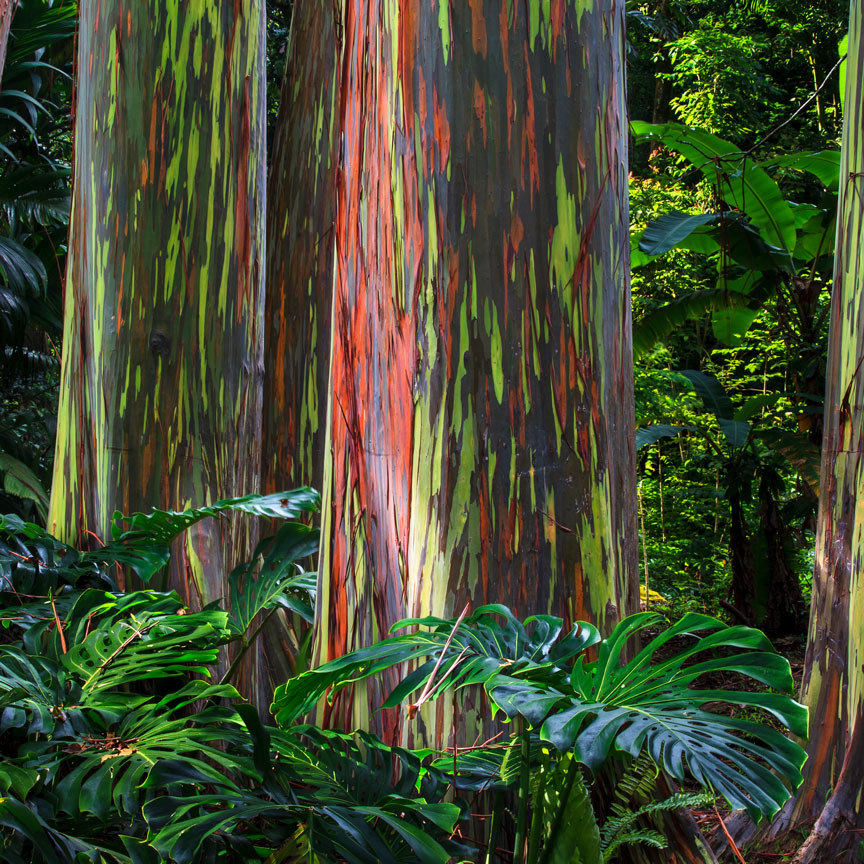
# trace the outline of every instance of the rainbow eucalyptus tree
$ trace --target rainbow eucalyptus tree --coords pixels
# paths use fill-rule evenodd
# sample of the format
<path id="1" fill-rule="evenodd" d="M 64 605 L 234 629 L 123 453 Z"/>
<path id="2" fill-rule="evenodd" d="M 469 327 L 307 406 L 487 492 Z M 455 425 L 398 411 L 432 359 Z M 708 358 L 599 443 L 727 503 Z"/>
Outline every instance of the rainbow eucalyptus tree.
<path id="1" fill-rule="evenodd" d="M 18 0 L 0 0 L 0 79 L 2 79 L 2 74 L 4 69 L 12 21 L 18 4 Z"/>
<path id="2" fill-rule="evenodd" d="M 265 126 L 263 0 L 238 0 L 232 3 L 188 3 L 177 0 L 133 4 L 113 0 L 84 0 L 80 4 L 74 189 L 66 291 L 61 394 L 49 527 L 67 542 L 97 542 L 109 536 L 112 513 L 159 507 L 178 508 L 257 491 L 259 474 L 262 343 Z M 190 530 L 173 556 L 167 583 L 195 607 L 224 596 L 225 574 L 250 551 L 246 520 L 206 521 Z"/>
<path id="3" fill-rule="evenodd" d="M 267 225 L 265 358 L 262 486 L 268 492 L 304 485 L 321 488 L 329 356 L 336 162 L 335 157 L 337 118 L 334 103 L 338 55 L 333 1 L 296 2 L 293 13 L 268 183 Z"/>
<path id="4" fill-rule="evenodd" d="M 828 355 L 820 494 L 812 604 L 802 694 L 811 711 L 810 742 L 802 789 L 784 813 L 768 828 L 768 837 L 777 837 L 799 825 L 813 825 L 812 833 L 793 858 L 794 863 L 861 861 L 861 839 L 864 828 L 864 666 L 864 426 L 864 213 L 864 5 L 861 0 L 851 0 L 837 236 Z"/>
<path id="5" fill-rule="evenodd" d="M 266 493 L 305 485 L 322 488 L 326 403 L 328 387 L 336 161 L 335 147 L 338 118 L 334 106 L 338 53 L 333 1 L 327 0 L 302 1 L 294 5 L 268 183 L 265 334 L 265 363 L 262 441 L 262 488 Z M 282 683 L 291 671 L 291 655 L 296 651 L 279 612 L 268 623 L 262 638 L 268 667 L 274 683 Z"/>
<path id="6" fill-rule="evenodd" d="M 457 613 L 467 604 L 503 602 L 522 614 L 550 612 L 607 626 L 635 602 L 635 487 L 628 261 L 627 180 L 623 66 L 624 5 L 610 0 L 515 3 L 508 0 L 397 4 L 373 0 L 344 0 L 341 25 L 343 44 L 336 105 L 341 133 L 334 216 L 335 267 L 317 640 L 318 657 L 334 657 L 383 637 L 399 617 Z M 380 693 L 362 693 L 327 707 L 324 722 L 349 727 L 375 725 L 386 735 L 405 735 L 399 715 L 372 721 L 368 706 L 380 704 Z M 443 705 L 413 729 L 434 743 L 448 743 L 450 709 Z M 474 741 L 482 705 L 460 709 L 460 737 Z"/>

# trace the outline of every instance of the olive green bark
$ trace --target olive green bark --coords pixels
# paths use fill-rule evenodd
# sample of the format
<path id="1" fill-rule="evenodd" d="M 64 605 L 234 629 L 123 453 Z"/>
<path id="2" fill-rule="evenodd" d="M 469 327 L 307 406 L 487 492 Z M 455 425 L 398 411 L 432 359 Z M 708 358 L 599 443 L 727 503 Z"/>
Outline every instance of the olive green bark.
<path id="1" fill-rule="evenodd" d="M 317 651 L 322 660 L 373 642 L 403 616 L 456 615 L 465 604 L 506 603 L 520 615 L 546 612 L 609 626 L 636 602 L 636 537 L 623 52 L 624 6 L 611 0 L 556 0 L 552 3 L 481 0 L 409 4 L 386 0 L 345 0 L 338 105 L 341 136 L 334 234 L 336 252 Z M 369 716 L 381 695 L 370 691 L 327 707 L 324 722 L 349 727 L 375 725 L 387 736 L 449 744 L 451 708 L 443 702 L 409 730 L 398 714 Z M 460 708 L 458 738 L 474 741 L 482 705 Z"/>
<path id="2" fill-rule="evenodd" d="M 257 491 L 260 460 L 264 211 L 264 0 L 213 3 L 164 0 L 128 4 L 115 0 L 84 0 L 80 4 L 74 186 L 66 291 L 61 393 L 49 529 L 68 542 L 87 544 L 108 538 L 113 510 L 128 512 L 156 507 L 180 509 Z M 250 552 L 248 518 L 203 521 L 190 530 L 175 550 L 166 582 L 194 607 L 224 597 L 227 572 Z"/>
<path id="3" fill-rule="evenodd" d="M 268 493 L 301 486 L 322 489 L 326 403 L 328 388 L 333 259 L 337 115 L 335 109 L 338 52 L 333 0 L 302 0 L 294 5 L 268 182 L 264 394 L 263 402 L 262 489 Z M 273 685 L 281 684 L 293 671 L 292 661 L 297 648 L 282 611 L 269 619 L 260 641 Z"/>

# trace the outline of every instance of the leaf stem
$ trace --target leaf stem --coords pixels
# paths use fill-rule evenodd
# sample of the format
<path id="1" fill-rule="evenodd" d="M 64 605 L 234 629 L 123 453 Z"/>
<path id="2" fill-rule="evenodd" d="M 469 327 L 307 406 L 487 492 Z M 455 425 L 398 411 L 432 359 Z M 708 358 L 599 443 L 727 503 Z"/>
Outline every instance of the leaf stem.
<path id="1" fill-rule="evenodd" d="M 247 639 L 244 633 L 242 640 L 242 646 L 224 674 L 220 681 L 220 685 L 227 684 L 233 676 L 240 663 L 249 649 L 255 642 L 261 631 L 269 619 L 279 607 L 274 605 L 262 619 L 258 626 Z"/>
<path id="2" fill-rule="evenodd" d="M 513 862 L 525 862 L 525 848 L 527 823 L 528 801 L 530 794 L 530 730 L 524 718 L 521 722 L 522 745 L 516 831 L 514 843 Z"/>
<path id="3" fill-rule="evenodd" d="M 568 803 L 579 772 L 579 767 L 575 760 L 571 758 L 565 786 L 559 798 L 558 805 L 550 827 L 550 831 L 537 864 L 548 864 L 555 849 L 557 835 L 560 830 Z M 581 778 L 579 781 L 581 786 Z"/>

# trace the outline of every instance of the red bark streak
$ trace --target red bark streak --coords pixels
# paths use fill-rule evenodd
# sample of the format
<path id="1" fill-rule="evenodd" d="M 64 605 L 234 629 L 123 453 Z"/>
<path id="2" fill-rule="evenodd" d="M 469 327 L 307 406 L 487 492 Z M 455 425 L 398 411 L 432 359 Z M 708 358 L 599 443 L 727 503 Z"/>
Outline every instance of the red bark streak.
<path id="1" fill-rule="evenodd" d="M 507 81 L 507 94 L 506 101 L 507 123 L 507 140 L 508 150 L 510 150 L 512 145 L 512 136 L 513 126 L 515 122 L 515 107 L 512 82 L 512 78 L 508 74 Z"/>
<path id="2" fill-rule="evenodd" d="M 468 0 L 471 8 L 472 20 L 472 44 L 475 54 L 479 54 L 485 61 L 487 54 L 487 43 L 486 26 L 483 11 L 483 0 Z"/>
<path id="3" fill-rule="evenodd" d="M 535 188 L 539 193 L 539 166 L 535 135 L 535 114 L 531 71 L 532 67 L 529 60 L 527 43 L 523 46 L 526 72 L 525 81 L 526 86 L 525 109 L 525 117 L 523 121 L 522 166 L 521 180 L 523 190 L 525 186 L 525 179 L 524 172 L 526 157 L 529 165 L 530 187 L 530 208 L 533 210 Z"/>
<path id="4" fill-rule="evenodd" d="M 235 314 L 238 324 L 242 319 L 244 306 L 249 300 L 252 240 L 250 230 L 249 200 L 250 122 L 250 79 L 247 75 L 243 95 L 243 99 L 240 114 L 240 138 L 235 156 L 238 167 L 234 220 L 235 219 L 234 249 L 236 253 L 238 289 L 235 293 L 236 303 Z"/>
<path id="5" fill-rule="evenodd" d="M 475 113 L 481 125 L 483 136 L 483 143 L 485 148 L 487 141 L 486 110 L 486 104 L 485 95 L 478 81 L 475 79 L 474 83 L 473 98 Z"/>
<path id="6" fill-rule="evenodd" d="M 435 138 L 438 151 L 438 171 L 445 173 L 450 156 L 451 135 L 449 122 L 447 116 L 446 105 L 442 99 L 439 103 L 437 86 L 433 84 Z"/>

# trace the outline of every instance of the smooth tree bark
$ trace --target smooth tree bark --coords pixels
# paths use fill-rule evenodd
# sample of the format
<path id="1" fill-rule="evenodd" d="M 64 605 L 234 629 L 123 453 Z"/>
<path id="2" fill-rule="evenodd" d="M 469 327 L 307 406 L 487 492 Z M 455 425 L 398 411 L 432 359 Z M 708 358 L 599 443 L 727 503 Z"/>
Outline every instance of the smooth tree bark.
<path id="1" fill-rule="evenodd" d="M 851 0 L 837 236 L 827 370 L 820 499 L 812 605 L 802 695 L 811 710 L 811 731 L 804 785 L 796 800 L 791 823 L 816 820 L 812 834 L 794 859 L 797 864 L 827 861 L 860 861 L 864 810 L 861 791 L 864 786 L 864 503 L 864 245 L 864 1 Z"/>
<path id="2" fill-rule="evenodd" d="M 264 384 L 262 485 L 266 493 L 303 485 L 322 488 L 326 401 L 329 370 L 336 162 L 338 44 L 333 0 L 302 0 L 294 6 L 268 183 L 265 342 L 266 374 Z"/>
<path id="3" fill-rule="evenodd" d="M 804 784 L 785 811 L 760 835 L 760 842 L 782 837 L 795 828 L 790 840 L 800 838 L 800 828 L 813 826 L 811 834 L 792 859 L 795 864 L 860 861 L 864 813 L 861 790 L 864 785 L 864 577 L 864 335 L 864 77 L 864 12 L 862 0 L 851 1 L 837 238 L 828 355 L 820 494 L 812 604 L 802 694 L 811 712 L 808 760 L 804 767 Z M 740 827 L 739 839 L 751 839 L 755 832 L 746 823 Z"/>
<path id="4" fill-rule="evenodd" d="M 302 0 L 294 5 L 268 181 L 265 332 L 265 365 L 262 440 L 262 490 L 269 493 L 300 486 L 322 489 L 325 425 L 329 372 L 333 265 L 333 232 L 335 197 L 337 114 L 335 109 L 338 49 L 333 0 Z M 285 613 L 278 612 L 269 619 L 260 640 L 272 684 L 282 684 L 294 670 L 293 661 L 298 649 Z"/>
<path id="5" fill-rule="evenodd" d="M 2 75 L 4 70 L 12 21 L 18 5 L 18 0 L 0 0 L 0 81 L 2 81 Z"/>
<path id="6" fill-rule="evenodd" d="M 628 257 L 627 177 L 623 66 L 624 4 L 575 0 L 523 4 L 500 0 L 406 4 L 374 0 L 345 0 L 338 108 L 341 133 L 334 234 L 336 252 L 327 458 L 324 477 L 317 654 L 323 660 L 381 639 L 402 616 L 457 615 L 466 604 L 505 603 L 521 616 L 540 612 L 593 621 L 605 628 L 637 603 L 635 483 Z M 321 719 L 332 726 L 371 728 L 409 743 L 449 744 L 452 709 L 445 699 L 409 727 L 398 712 L 371 714 L 383 695 L 373 688 L 327 706 Z M 483 705 L 466 699 L 458 714 L 458 739 L 473 742 L 482 726 Z"/>
<path id="7" fill-rule="evenodd" d="M 108 539 L 114 509 L 127 513 L 155 507 L 180 509 L 257 491 L 259 470 L 263 303 L 265 105 L 263 0 L 244 0 L 215 4 L 169 0 L 132 4 L 111 0 L 84 0 L 80 6 L 74 189 L 66 290 L 61 392 L 49 529 L 68 542 L 86 544 Z M 250 553 L 250 519 L 205 520 L 186 532 L 174 551 L 166 582 L 194 607 L 225 596 L 227 572 Z"/>

